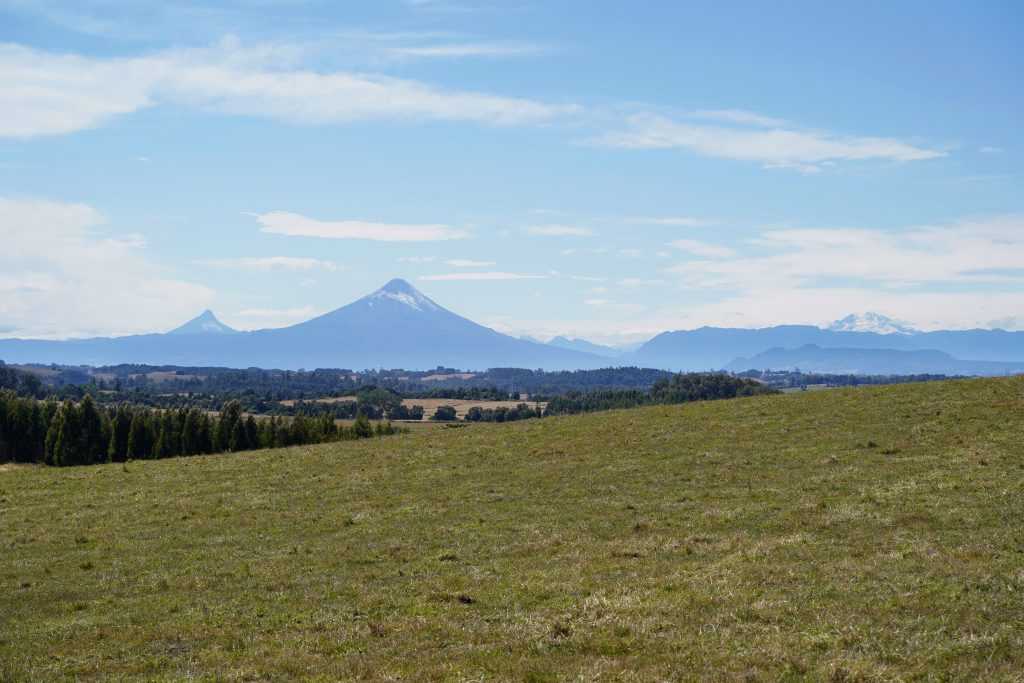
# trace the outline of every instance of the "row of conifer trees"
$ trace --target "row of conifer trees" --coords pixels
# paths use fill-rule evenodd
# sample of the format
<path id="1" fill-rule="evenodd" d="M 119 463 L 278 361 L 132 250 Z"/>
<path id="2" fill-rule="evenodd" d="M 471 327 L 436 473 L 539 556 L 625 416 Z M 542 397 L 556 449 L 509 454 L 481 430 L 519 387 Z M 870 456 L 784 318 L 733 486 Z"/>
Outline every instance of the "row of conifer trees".
<path id="1" fill-rule="evenodd" d="M 88 394 L 79 402 L 42 401 L 17 397 L 14 392 L 0 392 L 0 461 L 35 462 L 61 466 L 242 451 L 373 437 L 397 432 L 390 423 L 373 425 L 365 416 L 359 415 L 351 426 L 338 426 L 329 416 L 260 419 L 243 415 L 238 401 L 229 402 L 220 413 L 209 413 L 196 408 L 158 410 L 127 404 L 108 407 L 97 406 Z"/>

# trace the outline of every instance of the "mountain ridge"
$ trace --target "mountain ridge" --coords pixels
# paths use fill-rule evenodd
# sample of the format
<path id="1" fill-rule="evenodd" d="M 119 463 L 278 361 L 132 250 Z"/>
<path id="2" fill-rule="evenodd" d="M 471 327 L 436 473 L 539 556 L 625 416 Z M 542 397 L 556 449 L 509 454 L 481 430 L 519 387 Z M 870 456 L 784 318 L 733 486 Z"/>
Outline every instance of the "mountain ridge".
<path id="1" fill-rule="evenodd" d="M 288 327 L 227 334 L 211 333 L 181 333 L 181 326 L 170 333 L 60 341 L 0 339 L 0 357 L 9 362 L 33 362 L 99 365 L 125 363 L 147 363 L 198 366 L 302 368 L 332 367 L 356 369 L 388 368 L 427 369 L 441 365 L 477 369 L 506 366 L 551 369 L 590 369 L 605 366 L 607 360 L 591 354 L 520 340 L 500 333 L 443 308 L 405 280 L 395 278 L 364 297 L 312 319 Z M 215 317 L 205 312 L 182 327 L 192 330 Z"/>
<path id="2" fill-rule="evenodd" d="M 648 366 L 674 370 L 703 370 L 724 368 L 737 358 L 748 358 L 773 348 L 794 349 L 811 344 L 824 348 L 887 349 L 913 351 L 934 350 L 944 352 L 957 359 L 1003 362 L 1024 362 L 1024 332 L 1010 332 L 1003 330 L 968 330 L 920 332 L 912 335 L 884 334 L 868 332 L 834 331 L 808 325 L 781 325 L 756 329 L 710 327 L 661 333 L 650 340 L 628 357 L 630 361 Z"/>
<path id="3" fill-rule="evenodd" d="M 932 374 L 994 376 L 1024 373 L 1024 362 L 961 360 L 943 351 L 931 350 L 907 350 L 852 348 L 826 348 L 811 344 L 796 348 L 775 348 L 769 349 L 751 358 L 737 358 L 724 368 L 735 373 L 753 369 L 811 372 L 829 374 L 883 375 L 906 374 Z"/>
<path id="4" fill-rule="evenodd" d="M 823 349 L 868 349 L 900 351 L 939 351 L 950 357 L 933 372 L 941 374 L 963 374 L 964 362 L 1024 363 L 1024 332 L 988 330 L 892 332 L 902 323 L 878 314 L 853 314 L 832 325 L 860 327 L 862 321 L 881 326 L 882 331 L 830 329 L 804 325 L 784 325 L 755 329 L 709 327 L 660 333 L 631 352 L 602 346 L 584 340 L 557 337 L 547 343 L 502 334 L 446 309 L 405 280 L 396 278 L 357 300 L 316 317 L 285 328 L 237 331 L 224 324 L 209 310 L 167 333 L 59 341 L 14 339 L 0 340 L 0 358 L 10 362 L 98 365 L 132 363 L 292 369 L 326 367 L 357 369 L 387 368 L 426 369 L 442 366 L 476 370 L 498 367 L 539 368 L 549 370 L 591 369 L 613 365 L 632 365 L 677 371 L 720 370 L 774 349 L 792 350 L 814 345 Z M 910 365 L 896 366 L 894 374 L 915 374 Z"/>

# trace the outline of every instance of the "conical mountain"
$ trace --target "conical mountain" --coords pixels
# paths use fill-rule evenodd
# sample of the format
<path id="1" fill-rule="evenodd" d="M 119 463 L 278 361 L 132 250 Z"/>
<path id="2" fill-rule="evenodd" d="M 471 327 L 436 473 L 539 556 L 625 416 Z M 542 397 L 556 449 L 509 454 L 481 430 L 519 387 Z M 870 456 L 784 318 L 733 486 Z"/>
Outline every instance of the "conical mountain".
<path id="1" fill-rule="evenodd" d="M 131 363 L 295 369 L 334 368 L 360 369 L 379 368 L 427 369 L 442 366 L 476 370 L 497 367 L 564 369 L 600 367 L 608 363 L 597 356 L 516 339 L 473 322 L 438 305 L 406 281 L 395 279 L 363 298 L 317 318 L 286 328 L 236 333 L 208 311 L 170 333 L 62 341 L 0 340 L 0 355 L 4 360 L 97 365 Z"/>
<path id="2" fill-rule="evenodd" d="M 288 329 L 263 332 L 260 336 L 275 337 L 304 350 L 310 360 L 306 367 L 326 366 L 325 361 L 334 359 L 330 366 L 352 368 L 377 367 L 419 369 L 440 366 L 474 369 L 502 366 L 560 368 L 595 367 L 603 364 L 600 359 L 592 355 L 517 339 L 497 332 L 445 309 L 403 279 L 394 279 L 372 293 L 348 305 Z"/>
<path id="3" fill-rule="evenodd" d="M 211 310 L 207 309 L 197 317 L 178 327 L 167 333 L 174 335 L 194 334 L 236 334 L 238 331 L 226 325 L 219 320 Z"/>

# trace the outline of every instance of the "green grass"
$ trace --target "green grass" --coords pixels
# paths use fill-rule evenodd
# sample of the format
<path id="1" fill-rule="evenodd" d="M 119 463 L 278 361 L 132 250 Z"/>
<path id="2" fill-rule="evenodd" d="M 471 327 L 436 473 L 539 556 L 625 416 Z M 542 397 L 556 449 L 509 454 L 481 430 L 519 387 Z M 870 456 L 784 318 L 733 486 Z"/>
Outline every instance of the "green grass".
<path id="1" fill-rule="evenodd" d="M 782 680 L 1024 680 L 1024 379 L 998 379 L 828 391 L 439 430 L 367 441 L 262 452 L 70 469 L 18 468 L 0 472 L 0 681 L 103 680 Z"/>

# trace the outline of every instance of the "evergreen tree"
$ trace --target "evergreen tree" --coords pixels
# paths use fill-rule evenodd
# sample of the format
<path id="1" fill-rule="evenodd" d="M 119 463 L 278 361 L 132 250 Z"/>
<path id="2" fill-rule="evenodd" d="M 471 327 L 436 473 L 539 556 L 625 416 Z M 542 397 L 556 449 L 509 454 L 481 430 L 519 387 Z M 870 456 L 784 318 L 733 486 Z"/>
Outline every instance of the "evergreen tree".
<path id="1" fill-rule="evenodd" d="M 251 414 L 245 421 L 245 437 L 247 449 L 257 449 L 260 447 L 259 428 L 255 419 Z"/>
<path id="2" fill-rule="evenodd" d="M 353 433 L 356 438 L 368 438 L 373 436 L 373 428 L 368 418 L 364 413 L 360 412 L 357 416 L 352 426 Z"/>
<path id="3" fill-rule="evenodd" d="M 228 444 L 228 450 L 232 452 L 236 452 L 248 450 L 248 445 L 244 423 L 240 420 L 236 420 L 233 424 Z"/>
<path id="4" fill-rule="evenodd" d="M 151 453 L 150 433 L 147 416 L 144 411 L 138 410 L 134 413 L 131 424 L 127 444 L 127 458 L 132 459 L 146 459 L 150 457 Z"/>
<path id="5" fill-rule="evenodd" d="M 318 422 L 317 429 L 318 434 L 317 441 L 321 442 L 334 441 L 337 437 L 337 426 L 334 420 L 331 416 L 325 414 L 320 417 Z"/>
<path id="6" fill-rule="evenodd" d="M 64 466 L 82 464 L 80 445 L 82 441 L 78 410 L 70 398 L 62 404 L 56 433 L 52 443 L 52 453 L 48 455 L 48 460 L 57 465 Z"/>
<path id="7" fill-rule="evenodd" d="M 60 433 L 63 427 L 64 416 L 63 405 L 56 410 L 50 422 L 45 439 L 44 448 L 44 462 L 49 465 L 56 466 L 60 464 L 57 458 L 57 444 Z"/>
<path id="8" fill-rule="evenodd" d="M 288 440 L 290 445 L 302 445 L 309 442 L 309 430 L 308 421 L 306 417 L 300 414 L 293 418 L 289 427 L 289 436 Z"/>
<path id="9" fill-rule="evenodd" d="M 111 421 L 110 437 L 107 455 L 110 462 L 122 462 L 126 460 L 127 456 L 129 431 L 131 427 L 132 417 L 131 410 L 124 404 L 118 406 Z"/>
<path id="10" fill-rule="evenodd" d="M 198 410 L 194 409 L 190 409 L 186 411 L 184 420 L 182 426 L 180 444 L 181 442 L 180 450 L 183 455 L 193 455 L 203 452 L 201 444 L 201 419 Z"/>
<path id="11" fill-rule="evenodd" d="M 156 440 L 153 451 L 153 458 L 167 458 L 177 455 L 180 441 L 180 436 L 177 431 L 176 426 L 176 418 L 172 411 L 168 410 L 162 413 L 159 418 L 159 426 Z"/>
<path id="12" fill-rule="evenodd" d="M 232 438 L 234 434 L 235 425 L 241 420 L 241 404 L 236 400 L 231 400 L 223 408 L 220 414 L 217 431 L 217 451 L 233 450 L 230 447 Z"/>
<path id="13" fill-rule="evenodd" d="M 214 439 L 212 422 L 209 416 L 205 413 L 201 413 L 199 417 L 198 448 L 197 453 L 208 454 L 214 452 Z"/>
<path id="14" fill-rule="evenodd" d="M 85 464 L 97 463 L 106 461 L 109 444 L 109 436 L 105 435 L 105 426 L 103 417 L 97 409 L 91 395 L 86 394 L 78 409 L 79 433 L 78 453 L 76 459 L 78 463 Z"/>

